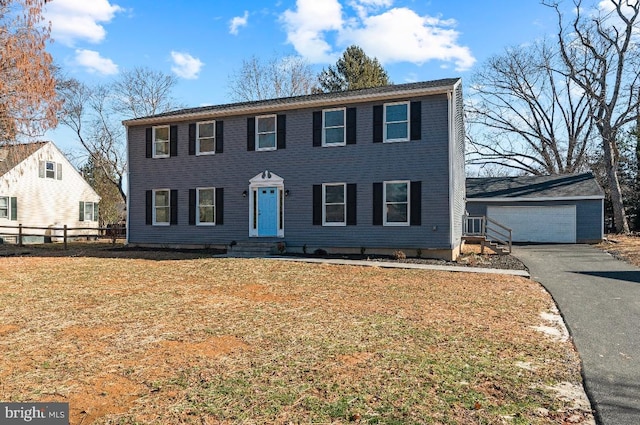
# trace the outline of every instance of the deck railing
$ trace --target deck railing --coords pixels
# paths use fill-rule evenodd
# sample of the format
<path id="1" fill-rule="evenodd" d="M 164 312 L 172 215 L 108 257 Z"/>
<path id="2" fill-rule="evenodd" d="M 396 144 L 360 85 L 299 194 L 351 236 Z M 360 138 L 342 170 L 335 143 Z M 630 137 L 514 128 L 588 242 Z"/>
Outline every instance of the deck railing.
<path id="1" fill-rule="evenodd" d="M 105 227 L 69 227 L 65 225 L 58 227 L 49 226 L 45 227 L 33 226 L 24 226 L 20 224 L 16 226 L 6 226 L 0 225 L 0 237 L 6 237 L 15 238 L 17 245 L 23 246 L 25 237 L 37 237 L 50 238 L 50 240 L 62 241 L 64 245 L 64 249 L 68 249 L 68 240 L 78 238 L 109 238 L 115 245 L 116 239 L 124 237 L 126 227 L 121 225 L 116 225 Z M 12 229 L 17 231 L 6 231 L 3 229 Z"/>
<path id="2" fill-rule="evenodd" d="M 463 232 L 464 236 L 479 237 L 483 237 L 487 240 L 498 244 L 507 247 L 510 254 L 512 251 L 512 229 L 511 229 L 492 219 L 485 216 L 471 216 L 465 215 L 463 220 L 464 226 Z"/>

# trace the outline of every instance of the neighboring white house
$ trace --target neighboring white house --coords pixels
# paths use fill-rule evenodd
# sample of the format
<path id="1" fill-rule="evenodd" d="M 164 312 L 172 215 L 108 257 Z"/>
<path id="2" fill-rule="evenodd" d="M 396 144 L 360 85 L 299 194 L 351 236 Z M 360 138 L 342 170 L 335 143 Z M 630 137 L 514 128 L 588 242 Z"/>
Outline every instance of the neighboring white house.
<path id="1" fill-rule="evenodd" d="M 0 147 L 0 237 L 6 241 L 15 242 L 18 231 L 15 226 L 53 228 L 50 230 L 23 230 L 23 234 L 31 234 L 46 235 L 56 241 L 56 236 L 62 236 L 62 232 L 52 229 L 66 226 L 70 228 L 98 228 L 98 205 L 100 197 L 52 142 L 36 142 L 38 143 L 17 144 Z M 90 230 L 70 230 L 67 235 L 72 236 L 97 233 Z M 42 242 L 46 236 L 26 236 L 22 242 Z"/>

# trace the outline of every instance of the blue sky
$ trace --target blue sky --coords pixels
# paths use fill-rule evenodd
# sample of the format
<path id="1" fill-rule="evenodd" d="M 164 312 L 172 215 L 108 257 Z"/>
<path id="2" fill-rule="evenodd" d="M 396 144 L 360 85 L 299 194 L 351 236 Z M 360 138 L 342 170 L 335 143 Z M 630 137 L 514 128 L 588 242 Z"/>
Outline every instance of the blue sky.
<path id="1" fill-rule="evenodd" d="M 368 55 L 377 57 L 388 72 L 392 81 L 398 83 L 453 77 L 467 79 L 489 56 L 501 53 L 506 47 L 531 42 L 546 35 L 553 36 L 557 30 L 557 18 L 553 10 L 540 4 L 540 0 L 487 0 L 483 1 L 421 0 L 218 0 L 188 1 L 150 0 L 54 0 L 47 5 L 46 17 L 51 21 L 54 42 L 47 48 L 66 74 L 91 84 L 109 82 L 123 70 L 142 65 L 176 75 L 180 79 L 174 94 L 181 103 L 189 106 L 228 103 L 229 76 L 253 55 L 267 60 L 277 55 L 295 55 L 304 57 L 318 71 L 334 63 L 348 45 L 359 44 Z M 73 136 L 63 130 L 46 135 L 67 153 L 77 148 Z"/>

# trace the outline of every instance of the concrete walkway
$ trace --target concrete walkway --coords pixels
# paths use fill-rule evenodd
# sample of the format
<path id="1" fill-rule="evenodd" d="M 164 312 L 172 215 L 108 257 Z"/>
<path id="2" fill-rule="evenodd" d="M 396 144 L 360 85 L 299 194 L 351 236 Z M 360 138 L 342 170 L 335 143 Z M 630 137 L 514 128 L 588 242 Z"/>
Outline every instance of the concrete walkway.
<path id="1" fill-rule="evenodd" d="M 565 320 L 582 360 L 586 390 L 596 411 L 596 419 L 600 425 L 640 425 L 640 269 L 617 260 L 608 254 L 587 245 L 534 245 L 514 247 L 513 254 L 529 268 L 531 278 L 539 282 L 551 293 Z"/>
<path id="2" fill-rule="evenodd" d="M 303 257 L 282 257 L 270 256 L 269 259 L 284 261 L 329 264 L 362 266 L 386 268 L 416 269 L 427 270 L 436 270 L 454 272 L 479 273 L 496 274 L 511 275 L 516 276 L 529 277 L 529 272 L 522 270 L 516 270 L 458 266 L 450 266 L 410 263 L 395 262 L 340 259 L 307 258 Z"/>

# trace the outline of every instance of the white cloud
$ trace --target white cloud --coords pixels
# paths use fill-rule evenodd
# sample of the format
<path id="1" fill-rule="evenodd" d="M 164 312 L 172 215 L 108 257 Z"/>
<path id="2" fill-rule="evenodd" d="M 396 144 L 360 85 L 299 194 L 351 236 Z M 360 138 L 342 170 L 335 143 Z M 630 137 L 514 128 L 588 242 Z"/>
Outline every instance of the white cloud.
<path id="1" fill-rule="evenodd" d="M 118 65 L 114 63 L 111 59 L 101 57 L 99 52 L 83 49 L 77 49 L 76 52 L 75 63 L 85 68 L 89 73 L 96 73 L 104 75 L 113 75 L 118 73 Z"/>
<path id="2" fill-rule="evenodd" d="M 452 65 L 459 71 L 467 70 L 476 62 L 469 48 L 458 43 L 459 33 L 455 28 L 456 20 L 419 15 L 409 8 L 391 8 L 393 0 L 350 0 L 349 5 L 356 11 L 357 17 L 344 20 L 342 6 L 339 0 L 327 0 L 320 2 L 313 0 L 297 0 L 295 11 L 287 10 L 282 17 L 289 40 L 298 53 L 313 63 L 328 63 L 333 61 L 337 55 L 328 40 L 331 35 L 343 47 L 356 44 L 363 48 L 367 55 L 378 58 L 382 63 L 409 62 L 420 64 L 433 60 L 445 62 L 444 66 Z"/>
<path id="3" fill-rule="evenodd" d="M 294 47 L 298 53 L 313 63 L 331 62 L 335 57 L 329 44 L 324 38 L 327 31 L 339 31 L 344 25 L 342 17 L 342 6 L 338 0 L 296 0 L 297 11 L 286 10 L 282 18 L 288 34 L 288 40 Z"/>
<path id="4" fill-rule="evenodd" d="M 237 35 L 238 33 L 239 28 L 247 25 L 248 21 L 249 14 L 248 11 L 245 11 L 243 16 L 241 17 L 234 17 L 230 22 L 230 27 L 229 32 L 233 35 Z"/>
<path id="5" fill-rule="evenodd" d="M 178 76 L 187 79 L 196 79 L 204 63 L 199 59 L 194 57 L 187 53 L 172 51 L 171 54 L 173 65 L 170 69 Z"/>
<path id="6" fill-rule="evenodd" d="M 87 41 L 93 43 L 99 43 L 105 38 L 106 32 L 101 23 L 107 23 L 111 21 L 117 12 L 125 10 L 117 5 L 112 5 L 109 0 L 56 0 L 47 3 L 45 11 L 45 17 L 52 22 L 52 36 L 56 41 L 68 46 L 73 46 L 77 40 Z"/>

